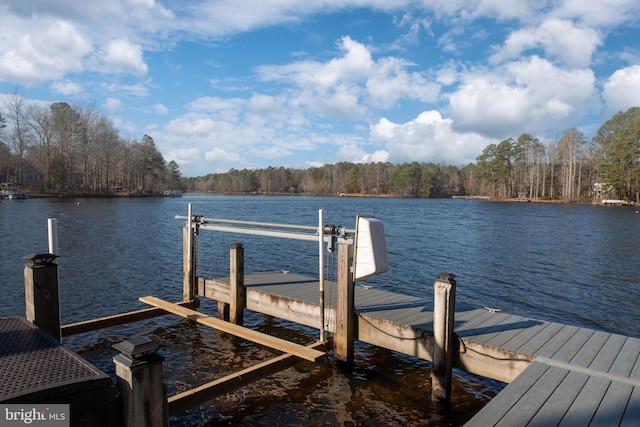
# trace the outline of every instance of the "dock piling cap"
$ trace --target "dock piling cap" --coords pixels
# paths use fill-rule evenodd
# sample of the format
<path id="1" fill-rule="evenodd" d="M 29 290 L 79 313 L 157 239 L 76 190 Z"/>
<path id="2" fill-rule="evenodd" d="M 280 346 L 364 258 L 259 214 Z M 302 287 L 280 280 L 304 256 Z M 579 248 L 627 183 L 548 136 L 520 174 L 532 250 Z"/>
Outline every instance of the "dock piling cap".
<path id="1" fill-rule="evenodd" d="M 50 253 L 45 253 L 43 254 L 29 254 L 22 257 L 24 259 L 30 260 L 32 264 L 37 265 L 45 265 L 52 264 L 58 256 Z"/>
<path id="2" fill-rule="evenodd" d="M 122 356 L 126 362 L 134 364 L 148 359 L 153 356 L 156 356 L 156 351 L 162 346 L 159 342 L 144 336 L 132 338 L 115 344 L 112 347 L 121 352 L 121 354 L 115 357 Z"/>
<path id="3" fill-rule="evenodd" d="M 450 273 L 439 273 L 437 276 L 438 280 L 446 281 L 449 282 L 453 282 L 455 279 L 455 275 Z"/>

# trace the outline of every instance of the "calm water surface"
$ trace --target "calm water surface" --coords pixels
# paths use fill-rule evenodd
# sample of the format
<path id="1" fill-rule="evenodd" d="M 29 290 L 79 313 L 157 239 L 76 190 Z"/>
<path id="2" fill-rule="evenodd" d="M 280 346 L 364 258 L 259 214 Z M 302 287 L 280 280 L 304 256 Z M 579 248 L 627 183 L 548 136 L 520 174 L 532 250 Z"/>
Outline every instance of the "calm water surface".
<path id="1" fill-rule="evenodd" d="M 317 225 L 318 209 L 324 209 L 325 222 L 354 228 L 357 213 L 374 214 L 384 222 L 391 271 L 366 281 L 369 286 L 418 296 L 431 295 L 436 274 L 447 271 L 457 276 L 457 308 L 495 307 L 514 314 L 640 336 L 640 217 L 633 208 L 580 205 L 502 204 L 484 201 L 282 197 L 240 197 L 189 195 L 181 199 L 87 199 L 0 201 L 0 316 L 24 315 L 23 255 L 47 251 L 47 218 L 58 218 L 62 323 L 69 323 L 145 307 L 136 299 L 147 294 L 174 301 L 181 299 L 182 267 L 181 222 L 174 215 L 187 215 L 187 203 L 193 203 L 193 214 L 212 217 L 310 225 Z M 461 425 L 484 405 L 504 385 L 457 371 L 452 412 L 444 416 L 432 412 L 429 403 L 429 364 L 388 351 L 358 344 L 354 374 L 338 374 L 330 361 L 324 364 L 303 364 L 171 419 L 173 425 L 394 425 Z M 273 352 L 172 316 L 165 317 L 67 338 L 64 343 L 113 376 L 112 344 L 137 335 L 149 335 L 163 343 L 165 378 L 171 394 L 219 377 L 273 356 Z M 228 275 L 228 244 L 238 241 L 245 243 L 246 271 L 281 269 L 308 275 L 317 275 L 317 244 L 305 242 L 203 231 L 198 241 L 197 274 L 209 277 Z M 316 340 L 318 331 L 250 313 L 244 323 L 263 331 L 304 343 Z M 203 301 L 202 311 L 215 312 L 215 302 Z"/>

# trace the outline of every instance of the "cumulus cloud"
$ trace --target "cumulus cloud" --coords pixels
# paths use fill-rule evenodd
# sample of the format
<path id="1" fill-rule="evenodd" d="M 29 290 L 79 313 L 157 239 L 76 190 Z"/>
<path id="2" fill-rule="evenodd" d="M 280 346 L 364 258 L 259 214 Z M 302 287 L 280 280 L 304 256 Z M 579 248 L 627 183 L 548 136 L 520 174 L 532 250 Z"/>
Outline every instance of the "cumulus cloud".
<path id="1" fill-rule="evenodd" d="M 108 42 L 98 54 L 101 68 L 103 71 L 111 73 L 129 73 L 138 76 L 144 76 L 148 71 L 148 67 L 143 58 L 143 54 L 141 46 L 130 42 L 127 38 L 120 38 Z"/>
<path id="2" fill-rule="evenodd" d="M 81 92 L 83 88 L 81 84 L 66 79 L 61 81 L 56 81 L 51 84 L 51 90 L 53 93 L 65 95 L 73 95 Z"/>
<path id="3" fill-rule="evenodd" d="M 457 129 L 464 131 L 474 131 L 492 137 L 500 138 L 526 132 L 533 132 L 554 127 L 570 118 L 577 118 L 592 104 L 595 91 L 595 77 L 591 69 L 568 70 L 559 68 L 544 59 L 535 56 L 508 64 L 503 68 L 485 72 L 468 73 L 462 76 L 463 82 L 450 97 L 451 116 Z"/>
<path id="4" fill-rule="evenodd" d="M 463 164 L 474 161 L 483 148 L 496 141 L 473 132 L 459 132 L 454 129 L 452 119 L 443 119 L 438 111 L 423 111 L 417 118 L 404 123 L 394 123 L 383 117 L 369 129 L 371 140 L 385 143 L 388 160 L 392 162 L 410 162 L 414 161 L 450 164 Z M 385 152 L 377 151 L 378 156 L 385 157 Z"/>
<path id="5" fill-rule="evenodd" d="M 623 111 L 633 106 L 640 106 L 640 65 L 635 65 L 618 70 L 608 78 L 603 87 L 603 96 L 606 102 L 608 114 L 613 115 L 619 111 Z"/>
<path id="6" fill-rule="evenodd" d="M 16 82 L 29 86 L 47 81 L 60 79 L 70 72 L 78 72 L 83 70 L 83 58 L 91 52 L 91 44 L 71 23 L 55 19 L 36 19 L 27 25 L 25 20 L 8 17 L 3 19 L 3 23 L 0 27 L 0 80 Z M 37 28 L 37 32 L 28 30 Z"/>
<path id="7" fill-rule="evenodd" d="M 416 65 L 395 57 L 385 57 L 375 60 L 369 47 L 346 36 L 337 41 L 337 46 L 344 54 L 325 62 L 305 60 L 281 66 L 259 66 L 256 71 L 263 81 L 278 81 L 293 84 L 299 89 L 290 103 L 308 108 L 310 112 L 345 117 L 352 117 L 365 114 L 369 108 L 389 108 L 396 105 L 399 100 L 405 98 L 426 102 L 432 102 L 438 99 L 440 84 L 431 80 L 423 73 L 411 70 Z"/>
<path id="8" fill-rule="evenodd" d="M 226 165 L 233 164 L 238 165 L 244 163 L 240 155 L 236 153 L 227 151 L 221 148 L 217 147 L 205 153 L 205 158 L 209 163 L 214 164 Z"/>
<path id="9" fill-rule="evenodd" d="M 533 28 L 525 28 L 514 31 L 508 37 L 503 45 L 496 48 L 496 52 L 490 57 L 490 61 L 494 64 L 517 58 L 526 51 L 532 49 L 541 49 L 550 57 L 571 68 L 584 68 L 591 62 L 591 58 L 597 47 L 602 44 L 602 39 L 599 33 L 591 28 L 579 28 L 570 21 L 552 18 L 544 21 L 540 26 Z"/>
<path id="10" fill-rule="evenodd" d="M 198 163 L 202 158 L 202 154 L 199 149 L 194 147 L 184 148 L 170 149 L 165 152 L 167 153 L 166 158 L 173 160 L 181 166 L 179 167 L 194 165 Z"/>

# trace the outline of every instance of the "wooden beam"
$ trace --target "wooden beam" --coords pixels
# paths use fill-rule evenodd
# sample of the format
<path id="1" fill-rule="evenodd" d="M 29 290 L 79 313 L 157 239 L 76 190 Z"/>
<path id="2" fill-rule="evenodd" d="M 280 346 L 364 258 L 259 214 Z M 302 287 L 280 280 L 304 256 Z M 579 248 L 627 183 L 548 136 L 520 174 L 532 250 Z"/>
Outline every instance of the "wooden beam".
<path id="1" fill-rule="evenodd" d="M 61 326 L 61 332 L 63 337 L 89 332 L 109 327 L 121 325 L 169 314 L 169 312 L 159 308 L 149 308 L 103 317 L 74 323 Z M 191 301 L 185 301 L 178 304 L 190 308 L 196 308 L 200 305 L 198 299 Z"/>
<path id="2" fill-rule="evenodd" d="M 169 415 L 173 415 L 195 406 L 252 383 L 261 379 L 279 372 L 300 362 L 301 359 L 290 354 L 284 354 L 227 376 L 188 390 L 182 393 L 171 396 L 167 399 Z M 325 344 L 319 341 L 308 346 L 306 348 L 315 349 L 323 348 Z"/>
<path id="3" fill-rule="evenodd" d="M 354 300 L 354 286 L 352 269 L 353 263 L 354 248 L 352 244 L 344 244 L 342 243 L 338 245 L 338 272 L 337 289 L 338 293 L 337 300 L 335 332 L 335 353 L 338 365 L 343 370 L 350 371 L 353 369 L 354 359 L 354 344 L 356 332 L 355 328 L 356 324 Z"/>
<path id="4" fill-rule="evenodd" d="M 218 319 L 161 299 L 152 296 L 140 297 L 140 301 L 197 322 L 214 328 L 223 332 L 229 333 L 254 342 L 283 352 L 288 353 L 309 361 L 315 361 L 326 354 L 324 352 L 256 331 Z"/>

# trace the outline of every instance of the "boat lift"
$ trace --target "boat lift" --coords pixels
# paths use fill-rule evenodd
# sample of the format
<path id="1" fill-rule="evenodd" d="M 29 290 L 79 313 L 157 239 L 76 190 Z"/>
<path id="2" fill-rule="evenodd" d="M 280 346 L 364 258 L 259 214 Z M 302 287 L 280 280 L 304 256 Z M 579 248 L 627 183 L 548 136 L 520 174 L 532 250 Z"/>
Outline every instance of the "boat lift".
<path id="1" fill-rule="evenodd" d="M 324 213 L 321 208 L 318 213 L 318 226 L 311 226 L 211 218 L 192 214 L 192 204 L 188 203 L 188 216 L 175 215 L 177 220 L 185 220 L 189 229 L 187 247 L 191 248 L 193 236 L 200 230 L 209 230 L 232 233 L 255 235 L 298 240 L 313 241 L 318 241 L 319 289 L 319 301 L 321 312 L 320 341 L 325 341 L 325 334 L 324 249 L 326 243 L 328 252 L 333 252 L 337 243 L 354 244 L 354 263 L 352 269 L 354 281 L 362 280 L 368 277 L 388 271 L 388 262 L 384 230 L 382 222 L 371 215 L 358 215 L 356 219 L 356 229 L 348 229 L 342 226 L 324 224 Z M 191 265 L 192 259 L 186 260 Z M 189 257 L 193 256 L 189 250 Z"/>

